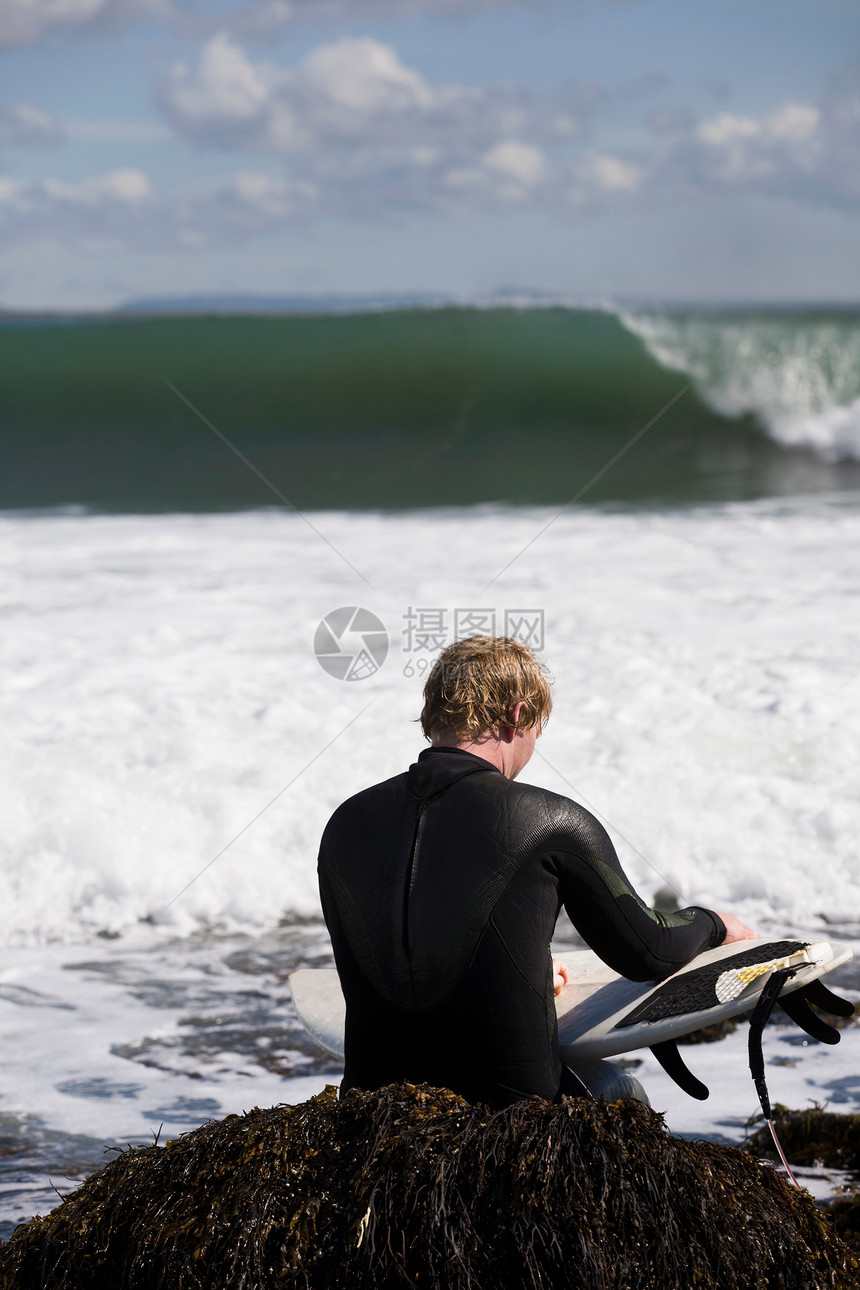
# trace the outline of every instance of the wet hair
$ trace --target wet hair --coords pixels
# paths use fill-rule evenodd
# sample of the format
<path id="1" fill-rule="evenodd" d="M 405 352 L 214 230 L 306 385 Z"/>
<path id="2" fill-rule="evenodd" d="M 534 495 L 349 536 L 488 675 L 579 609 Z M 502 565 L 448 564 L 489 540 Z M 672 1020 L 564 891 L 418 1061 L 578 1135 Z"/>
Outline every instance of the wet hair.
<path id="1" fill-rule="evenodd" d="M 445 732 L 452 732 L 461 739 L 472 739 L 510 723 L 510 711 L 517 702 L 524 703 L 516 726 L 521 730 L 544 726 L 550 715 L 552 704 L 549 671 L 528 646 L 511 637 L 473 636 L 448 645 L 434 662 L 424 686 L 424 706 L 419 720 L 426 738 Z"/>

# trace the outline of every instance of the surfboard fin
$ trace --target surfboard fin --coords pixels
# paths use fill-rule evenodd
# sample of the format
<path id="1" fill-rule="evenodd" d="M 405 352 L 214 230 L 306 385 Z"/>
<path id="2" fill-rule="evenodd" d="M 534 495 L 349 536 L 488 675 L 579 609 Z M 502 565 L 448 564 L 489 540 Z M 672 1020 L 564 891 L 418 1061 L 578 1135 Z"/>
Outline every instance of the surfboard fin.
<path id="1" fill-rule="evenodd" d="M 806 996 L 806 991 L 802 989 L 779 999 L 779 1005 L 789 1018 L 811 1037 L 821 1042 L 833 1045 L 840 1041 L 840 1032 L 822 1019 L 812 1008 Z"/>
<path id="2" fill-rule="evenodd" d="M 665 1071 L 684 1092 L 698 1100 L 706 1100 L 709 1096 L 709 1089 L 689 1069 L 681 1057 L 676 1040 L 668 1040 L 651 1046 L 651 1051 Z"/>
<path id="3" fill-rule="evenodd" d="M 840 997 L 827 988 L 821 979 L 817 979 L 804 988 L 799 992 L 806 998 L 808 1002 L 833 1015 L 848 1018 L 854 1016 L 855 1006 L 851 1001 Z"/>
<path id="4" fill-rule="evenodd" d="M 837 1016 L 851 1016 L 854 1012 L 854 1005 L 832 993 L 819 979 L 809 985 L 778 999 L 780 1006 L 790 1019 L 813 1038 L 829 1044 L 839 1043 L 840 1032 L 822 1019 L 810 1005 L 814 1005 Z M 796 972 L 796 967 L 784 966 L 773 974 L 761 994 L 750 1023 L 750 1066 L 765 1116 L 769 1122 L 772 1118 L 765 1079 L 761 1040 L 763 1028 L 786 980 Z M 652 1046 L 651 1051 L 665 1071 L 684 1092 L 699 1100 L 708 1099 L 709 1089 L 689 1069 L 680 1054 L 676 1040 L 669 1040 Z"/>

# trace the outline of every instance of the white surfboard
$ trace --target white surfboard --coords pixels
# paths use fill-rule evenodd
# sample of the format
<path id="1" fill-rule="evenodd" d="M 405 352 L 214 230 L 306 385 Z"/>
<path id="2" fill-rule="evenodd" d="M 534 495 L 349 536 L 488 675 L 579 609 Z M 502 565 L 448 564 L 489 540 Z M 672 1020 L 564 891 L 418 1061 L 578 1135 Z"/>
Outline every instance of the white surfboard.
<path id="1" fill-rule="evenodd" d="M 798 969 L 782 988 L 783 996 L 806 986 L 848 961 L 854 955 L 849 945 L 827 942 L 807 943 L 800 952 L 786 952 L 786 941 L 741 941 L 704 952 L 663 982 L 632 983 L 611 970 L 591 950 L 576 953 L 576 975 L 555 1000 L 559 1019 L 559 1044 L 563 1061 L 570 1063 L 605 1058 L 679 1038 L 717 1022 L 725 1021 L 749 1012 L 773 972 L 786 965 Z"/>
<path id="2" fill-rule="evenodd" d="M 562 1061 L 571 1066 L 674 1040 L 703 1027 L 741 1015 L 753 1007 L 765 983 L 777 969 L 786 965 L 797 969 L 783 987 L 782 995 L 804 988 L 846 962 L 854 955 L 850 946 L 834 942 L 756 941 L 738 942 L 703 953 L 663 982 L 632 983 L 611 970 L 590 949 L 564 954 L 571 978 L 556 1000 Z M 336 1058 L 344 1059 L 345 1004 L 335 969 L 299 969 L 288 978 L 299 1019 L 319 1046 Z"/>
<path id="3" fill-rule="evenodd" d="M 316 1043 L 325 1051 L 343 1062 L 344 1056 L 344 1034 L 346 1007 L 337 971 L 332 968 L 303 968 L 290 974 L 289 979 L 293 1000 L 299 1019 Z"/>

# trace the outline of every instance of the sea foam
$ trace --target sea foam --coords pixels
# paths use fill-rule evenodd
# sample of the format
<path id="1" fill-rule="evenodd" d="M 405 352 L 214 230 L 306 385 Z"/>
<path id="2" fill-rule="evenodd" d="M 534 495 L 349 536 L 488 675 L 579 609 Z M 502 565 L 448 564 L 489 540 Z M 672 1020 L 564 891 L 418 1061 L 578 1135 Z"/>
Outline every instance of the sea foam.
<path id="1" fill-rule="evenodd" d="M 820 317 L 814 314 L 673 312 L 620 310 L 619 317 L 627 328 L 642 339 L 651 355 L 663 366 L 692 376 L 698 394 L 716 411 L 726 416 L 755 415 L 772 438 L 785 446 L 809 448 L 830 461 L 860 457 L 860 320 L 853 314 Z"/>
<path id="2" fill-rule="evenodd" d="M 0 772 L 5 810 L 0 862 L 4 891 L 3 942 L 18 945 L 122 935 L 267 928 L 284 919 L 318 915 L 314 856 L 327 816 L 348 794 L 405 768 L 423 747 L 417 718 L 422 676 L 436 647 L 452 637 L 455 610 L 482 609 L 486 626 L 503 631 L 506 611 L 543 613 L 545 654 L 555 677 L 555 712 L 523 778 L 581 800 L 604 818 L 632 877 L 646 897 L 669 881 L 684 899 L 735 910 L 754 922 L 811 925 L 860 922 L 858 746 L 860 739 L 856 557 L 860 503 L 846 496 L 653 512 L 470 509 L 402 514 L 316 514 L 310 520 L 279 511 L 193 516 L 8 515 L 0 521 L 5 557 L 1 654 L 8 689 Z M 389 655 L 377 672 L 350 684 L 327 675 L 313 653 L 316 626 L 334 608 L 361 605 L 379 615 L 391 638 Z M 426 629 L 421 649 L 413 629 L 420 613 Z"/>

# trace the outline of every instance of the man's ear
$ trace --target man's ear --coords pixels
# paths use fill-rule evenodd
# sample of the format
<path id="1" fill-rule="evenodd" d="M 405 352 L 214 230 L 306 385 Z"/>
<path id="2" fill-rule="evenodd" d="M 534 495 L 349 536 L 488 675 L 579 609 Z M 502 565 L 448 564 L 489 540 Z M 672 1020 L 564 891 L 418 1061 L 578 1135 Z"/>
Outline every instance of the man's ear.
<path id="1" fill-rule="evenodd" d="M 506 742 L 512 742 L 516 735 L 518 723 L 523 709 L 525 705 L 523 701 L 517 701 L 511 708 L 508 714 L 508 724 L 502 728 L 501 733 Z"/>

